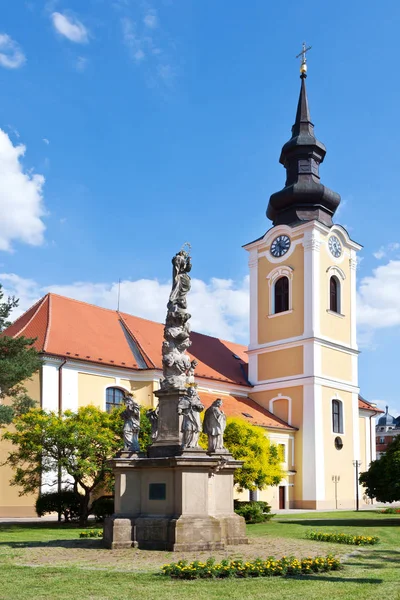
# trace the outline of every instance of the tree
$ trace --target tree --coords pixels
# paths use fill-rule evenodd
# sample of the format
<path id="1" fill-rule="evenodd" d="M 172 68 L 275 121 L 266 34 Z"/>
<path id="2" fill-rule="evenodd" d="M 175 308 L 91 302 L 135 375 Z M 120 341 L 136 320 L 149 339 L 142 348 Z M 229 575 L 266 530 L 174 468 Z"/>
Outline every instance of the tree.
<path id="1" fill-rule="evenodd" d="M 80 512 L 80 523 L 85 526 L 89 513 L 91 500 L 96 492 L 103 488 L 111 474 L 108 461 L 121 447 L 121 435 L 122 427 L 119 409 L 108 413 L 93 406 L 79 408 L 77 412 L 65 411 L 61 416 L 53 412 L 47 413 L 40 409 L 34 409 L 15 418 L 13 422 L 15 431 L 6 432 L 3 437 L 11 442 L 17 448 L 10 453 L 6 461 L 14 470 L 14 476 L 10 484 L 21 486 L 21 495 L 39 491 L 43 478 L 52 490 L 58 485 L 58 469 L 61 469 L 63 486 L 73 483 L 74 490 L 82 493 Z"/>
<path id="2" fill-rule="evenodd" d="M 380 502 L 391 502 L 400 501 L 400 434 L 388 445 L 386 453 L 382 455 L 380 459 L 371 462 L 369 469 L 360 475 L 359 480 L 361 484 L 365 486 L 367 495 L 375 498 Z"/>
<path id="3" fill-rule="evenodd" d="M 228 420 L 224 435 L 224 443 L 235 459 L 244 461 L 243 466 L 235 471 L 235 475 L 234 480 L 240 491 L 244 489 L 253 490 L 260 489 L 264 489 L 268 486 L 274 485 L 278 485 L 281 480 L 284 476 L 284 472 L 281 466 L 282 460 L 281 452 L 277 445 L 271 443 L 262 428 L 252 425 L 241 419 L 232 418 Z"/>
<path id="4" fill-rule="evenodd" d="M 0 427 L 11 423 L 15 415 L 25 412 L 37 404 L 28 395 L 22 382 L 30 378 L 39 368 L 41 363 L 39 355 L 33 345 L 36 339 L 23 337 L 13 338 L 8 336 L 0 335 L 0 400 L 6 397 L 12 397 L 12 406 L 0 405 Z M 6 301 L 0 284 L 0 334 L 11 324 L 8 318 L 13 308 L 18 306 L 19 300 L 14 297 L 8 297 Z"/>
<path id="5" fill-rule="evenodd" d="M 90 511 L 92 500 L 105 488 L 112 491 L 114 480 L 108 462 L 122 447 L 122 437 L 123 421 L 120 416 L 123 408 L 107 413 L 94 406 L 80 407 L 77 412 L 65 411 L 62 416 L 52 412 L 48 413 L 39 409 L 32 410 L 16 417 L 13 422 L 15 431 L 5 433 L 3 438 L 12 442 L 16 449 L 9 454 L 6 462 L 13 468 L 15 473 L 10 485 L 17 485 L 22 488 L 21 495 L 39 491 L 43 478 L 52 490 L 58 485 L 58 474 L 61 469 L 63 487 L 70 485 L 72 478 L 74 491 L 82 492 L 80 512 L 80 523 L 85 526 Z M 139 439 L 141 450 L 145 451 L 151 440 L 151 426 L 146 414 L 146 409 L 141 406 L 141 428 Z"/>

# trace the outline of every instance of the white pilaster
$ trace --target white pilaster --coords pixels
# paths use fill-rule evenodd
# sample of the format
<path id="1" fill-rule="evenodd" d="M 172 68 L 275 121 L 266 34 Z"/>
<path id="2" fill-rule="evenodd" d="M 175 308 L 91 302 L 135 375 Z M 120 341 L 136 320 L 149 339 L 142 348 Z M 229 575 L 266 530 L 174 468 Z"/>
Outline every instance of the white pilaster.
<path id="1" fill-rule="evenodd" d="M 309 384 L 304 386 L 303 417 L 303 458 L 302 462 L 303 468 L 303 501 L 320 501 L 325 499 L 324 446 L 322 420 L 322 388 L 318 385 Z"/>
<path id="2" fill-rule="evenodd" d="M 69 410 L 76 412 L 78 409 L 78 371 L 72 368 L 68 368 L 67 365 L 62 367 L 62 411 Z"/>
<path id="3" fill-rule="evenodd" d="M 356 316 L 357 304 L 356 281 L 356 272 L 357 262 L 356 251 L 353 249 L 351 249 L 349 262 L 350 268 L 350 293 L 351 295 L 350 300 L 351 304 L 350 309 L 351 317 L 350 319 L 351 323 L 350 344 L 352 348 L 357 349 L 356 328 Z"/>
<path id="4" fill-rule="evenodd" d="M 258 343 L 258 259 L 257 248 L 253 248 L 249 253 L 249 284 L 250 306 L 250 347 L 256 347 Z M 249 355 L 249 381 L 254 384 L 258 382 L 258 371 L 257 367 L 258 363 L 258 358 L 254 355 Z"/>
<path id="5" fill-rule="evenodd" d="M 42 367 L 42 410 L 58 412 L 59 392 L 59 379 L 58 368 L 62 361 L 58 361 L 53 364 L 45 362 Z"/>
<path id="6" fill-rule="evenodd" d="M 305 337 L 320 337 L 320 233 L 313 223 L 310 229 L 304 233 L 304 333 Z"/>
<path id="7" fill-rule="evenodd" d="M 353 429 L 353 448 L 354 460 L 360 460 L 360 443 L 359 420 L 359 393 L 352 393 L 352 407 Z"/>

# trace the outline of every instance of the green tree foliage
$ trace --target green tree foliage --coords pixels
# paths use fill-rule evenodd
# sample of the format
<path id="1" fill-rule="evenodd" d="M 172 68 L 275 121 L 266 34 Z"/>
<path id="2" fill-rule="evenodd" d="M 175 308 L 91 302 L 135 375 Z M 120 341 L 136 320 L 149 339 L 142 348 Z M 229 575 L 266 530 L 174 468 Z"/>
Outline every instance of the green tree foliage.
<path id="1" fill-rule="evenodd" d="M 3 437 L 11 441 L 16 448 L 9 456 L 6 462 L 14 469 L 14 476 L 10 484 L 21 486 L 23 494 L 39 491 L 42 476 L 46 474 L 46 480 L 54 490 L 58 484 L 58 472 L 60 468 L 66 484 L 72 478 L 74 482 L 74 489 L 82 494 L 80 513 L 80 524 L 85 524 L 91 508 L 91 500 L 102 490 L 112 491 L 114 480 L 108 462 L 122 447 L 123 420 L 120 416 L 123 408 L 107 413 L 93 406 L 79 408 L 77 413 L 66 410 L 62 416 L 37 409 L 21 414 L 14 419 L 15 431 L 5 433 Z M 145 452 L 151 441 L 151 425 L 146 415 L 146 408 L 141 407 L 141 429 L 139 437 L 140 449 Z"/>
<path id="2" fill-rule="evenodd" d="M 40 360 L 37 350 L 33 347 L 34 339 L 22 337 L 14 338 L 8 336 L 0 335 L 0 400 L 9 397 L 13 398 L 11 406 L 0 405 L 0 427 L 11 423 L 15 415 L 22 414 L 34 406 L 35 402 L 27 395 L 27 391 L 21 383 L 30 378 L 40 367 Z M 17 307 L 19 301 L 14 297 L 5 298 L 0 284 L 0 334 L 11 324 L 8 318 L 13 308 Z"/>
<path id="3" fill-rule="evenodd" d="M 234 418 L 228 420 L 224 436 L 224 443 L 235 459 L 244 461 L 243 467 L 236 470 L 234 480 L 240 491 L 244 489 L 253 490 L 260 489 L 264 489 L 268 486 L 274 485 L 278 485 L 281 480 L 284 476 L 284 472 L 281 466 L 282 458 L 280 450 L 278 446 L 270 442 L 263 429 L 259 427 L 251 425 L 242 419 Z"/>
<path id="4" fill-rule="evenodd" d="M 400 501 L 400 434 L 388 445 L 386 453 L 379 459 L 371 462 L 369 470 L 361 474 L 359 480 L 361 484 L 365 486 L 367 495 L 375 498 L 381 502 L 391 502 Z"/>
<path id="5" fill-rule="evenodd" d="M 121 448 L 121 419 L 119 409 L 108 413 L 93 406 L 79 408 L 78 412 L 66 411 L 61 416 L 53 412 L 49 413 L 39 409 L 32 410 L 15 418 L 13 422 L 14 430 L 5 433 L 3 437 L 11 442 L 17 448 L 9 454 L 6 462 L 13 468 L 15 474 L 10 484 L 21 486 L 21 495 L 38 491 L 43 476 L 54 490 L 58 484 L 58 469 L 60 468 L 64 479 L 63 484 L 74 481 L 74 491 L 79 491 L 82 495 L 80 510 L 80 521 L 84 526 L 88 517 L 92 497 L 107 484 L 111 471 L 107 461 Z"/>

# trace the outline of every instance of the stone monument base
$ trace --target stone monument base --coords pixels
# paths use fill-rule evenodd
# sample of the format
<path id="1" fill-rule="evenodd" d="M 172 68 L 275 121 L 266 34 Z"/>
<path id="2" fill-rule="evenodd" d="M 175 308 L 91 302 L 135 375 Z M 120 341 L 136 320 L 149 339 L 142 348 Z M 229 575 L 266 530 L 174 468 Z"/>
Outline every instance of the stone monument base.
<path id="1" fill-rule="evenodd" d="M 104 526 L 104 544 L 111 549 L 133 547 L 152 550 L 191 551 L 224 549 L 226 545 L 243 544 L 247 543 L 244 519 L 233 512 L 233 472 L 243 463 L 234 460 L 230 454 L 218 455 L 208 455 L 203 451 L 191 450 L 178 457 L 150 458 L 130 457 L 124 453 L 113 460 L 113 470 L 116 476 L 115 495 L 115 514 L 106 520 Z"/>

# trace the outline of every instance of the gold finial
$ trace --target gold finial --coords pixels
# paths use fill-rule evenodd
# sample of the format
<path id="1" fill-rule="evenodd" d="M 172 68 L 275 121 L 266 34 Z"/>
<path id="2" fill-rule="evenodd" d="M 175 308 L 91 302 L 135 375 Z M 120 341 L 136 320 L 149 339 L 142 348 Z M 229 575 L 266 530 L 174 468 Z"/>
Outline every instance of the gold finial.
<path id="1" fill-rule="evenodd" d="M 307 66 L 306 61 L 307 63 L 306 53 L 312 48 L 311 46 L 307 47 L 305 42 L 303 42 L 302 49 L 302 51 L 295 57 L 297 58 L 301 57 L 302 59 L 300 70 L 301 76 L 306 76 L 307 70 Z"/>

